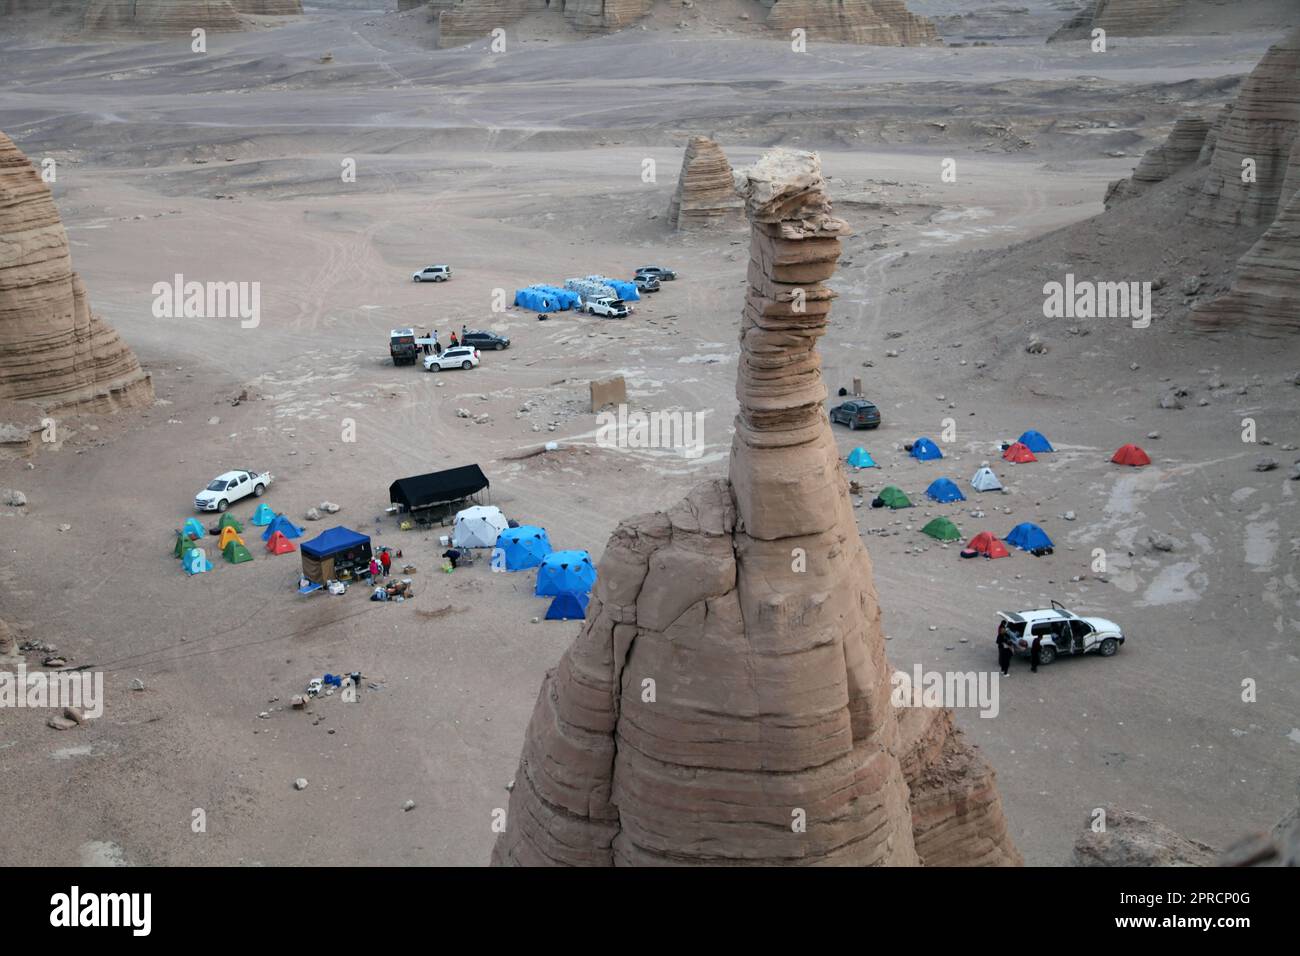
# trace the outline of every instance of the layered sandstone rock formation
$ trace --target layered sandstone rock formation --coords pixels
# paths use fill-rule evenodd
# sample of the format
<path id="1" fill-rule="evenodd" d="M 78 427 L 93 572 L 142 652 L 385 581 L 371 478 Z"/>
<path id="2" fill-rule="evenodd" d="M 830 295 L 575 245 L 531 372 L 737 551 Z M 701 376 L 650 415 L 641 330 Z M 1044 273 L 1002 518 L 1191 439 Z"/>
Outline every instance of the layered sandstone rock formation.
<path id="1" fill-rule="evenodd" d="M 1106 206 L 1141 193 L 1148 187 L 1198 163 L 1211 127 L 1210 123 L 1201 116 L 1189 116 L 1178 119 L 1166 140 L 1145 153 L 1131 177 L 1111 183 L 1105 198 Z"/>
<path id="2" fill-rule="evenodd" d="M 103 411 L 153 402 L 151 380 L 141 369 L 133 353 L 99 316 L 91 314 L 83 282 L 72 270 L 67 238 L 49 189 L 31 163 L 4 134 L 0 132 L 0 402 L 17 401 L 32 402 L 47 410 L 68 409 Z"/>
<path id="3" fill-rule="evenodd" d="M 834 272 L 847 226 L 832 216 L 815 154 L 778 151 L 740 177 L 752 227 L 748 298 L 742 315 L 737 390 L 739 404 L 728 477 L 703 484 L 670 510 L 623 521 L 607 545 L 586 621 L 578 637 L 543 683 L 524 743 L 505 830 L 494 848 L 493 863 L 527 865 L 1017 864 L 1021 861 L 1007 834 L 991 773 L 956 729 L 949 711 L 895 709 L 870 559 L 858 533 L 839 456 L 822 408 L 826 393 L 815 343 L 826 332 L 833 293 L 823 284 Z"/>
<path id="4" fill-rule="evenodd" d="M 1063 40 L 1090 39 L 1093 28 L 1103 28 L 1109 36 L 1142 36 L 1162 33 L 1169 27 L 1171 20 L 1185 5 L 1186 0 L 1095 0 L 1049 38 L 1049 42 Z"/>
<path id="5" fill-rule="evenodd" d="M 1212 331 L 1228 328 L 1241 328 L 1252 334 L 1269 338 L 1300 333 L 1300 188 L 1259 241 L 1238 262 L 1233 282 L 1227 293 L 1193 310 L 1192 317 L 1194 324 L 1203 330 Z"/>
<path id="6" fill-rule="evenodd" d="M 233 0 L 234 5 L 239 12 L 249 14 L 278 16 L 299 15 L 303 14 L 302 0 Z"/>
<path id="7" fill-rule="evenodd" d="M 809 41 L 854 43 L 871 45 L 904 46 L 933 44 L 938 42 L 937 29 L 933 21 L 911 13 L 902 0 L 763 0 L 771 9 L 765 21 L 768 26 L 785 33 L 798 28 L 806 30 Z"/>
<path id="8" fill-rule="evenodd" d="M 669 222 L 679 230 L 689 230 L 738 225 L 743 221 L 743 201 L 736 191 L 733 172 L 725 154 L 717 142 L 705 136 L 694 136 L 687 145 L 677 187 L 669 207 Z"/>
<path id="9" fill-rule="evenodd" d="M 438 44 L 443 47 L 459 45 L 490 36 L 493 30 L 510 25 L 529 13 L 532 8 L 532 0 L 456 0 L 452 3 L 434 2 L 431 8 L 438 21 Z"/>
<path id="10" fill-rule="evenodd" d="M 1214 225 L 1265 225 L 1272 222 L 1291 195 L 1285 192 L 1290 155 L 1300 133 L 1300 28 L 1270 49 L 1244 82 L 1231 111 L 1226 114 L 1216 135 L 1209 173 L 1191 213 L 1196 221 Z M 1243 181 L 1243 160 L 1253 162 L 1254 181 Z"/>
<path id="11" fill-rule="evenodd" d="M 163 36 L 189 33 L 197 27 L 210 32 L 229 32 L 243 29 L 244 25 L 232 0 L 90 0 L 84 18 L 84 32 L 102 35 Z"/>
<path id="12" fill-rule="evenodd" d="M 564 0 L 563 10 L 566 21 L 578 31 L 588 33 L 602 33 L 624 28 L 649 12 L 654 0 Z"/>

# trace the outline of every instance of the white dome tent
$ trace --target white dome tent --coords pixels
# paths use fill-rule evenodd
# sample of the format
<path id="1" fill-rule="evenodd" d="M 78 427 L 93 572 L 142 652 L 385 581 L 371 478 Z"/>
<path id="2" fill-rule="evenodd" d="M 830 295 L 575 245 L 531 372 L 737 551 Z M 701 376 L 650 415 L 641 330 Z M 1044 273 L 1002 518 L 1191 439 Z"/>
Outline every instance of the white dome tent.
<path id="1" fill-rule="evenodd" d="M 508 521 L 500 509 L 494 506 L 473 506 L 456 513 L 452 541 L 453 545 L 460 548 L 494 548 L 498 535 L 509 527 Z"/>
<path id="2" fill-rule="evenodd" d="M 986 462 L 975 474 L 971 480 L 972 486 L 978 491 L 987 491 L 1002 490 L 1002 485 L 998 479 Z"/>

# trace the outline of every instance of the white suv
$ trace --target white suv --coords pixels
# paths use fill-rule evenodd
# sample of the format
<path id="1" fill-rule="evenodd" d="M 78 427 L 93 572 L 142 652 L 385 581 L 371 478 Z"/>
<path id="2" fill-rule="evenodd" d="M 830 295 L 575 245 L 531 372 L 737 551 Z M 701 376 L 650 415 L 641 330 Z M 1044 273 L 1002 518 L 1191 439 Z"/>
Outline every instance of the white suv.
<path id="1" fill-rule="evenodd" d="M 451 277 L 452 271 L 450 265 L 432 265 L 412 274 L 413 281 L 418 282 L 428 281 L 439 282 L 446 281 Z"/>
<path id="2" fill-rule="evenodd" d="M 478 366 L 480 361 L 478 349 L 470 347 L 459 346 L 451 348 L 446 348 L 439 354 L 426 356 L 424 360 L 425 371 L 436 372 L 442 369 L 462 368 L 467 370 Z"/>
<path id="3" fill-rule="evenodd" d="M 1119 625 L 1105 618 L 1077 616 L 1054 600 L 1051 608 L 999 613 L 1011 636 L 1015 653 L 1025 656 L 1030 655 L 1032 640 L 1040 638 L 1040 664 L 1049 664 L 1062 654 L 1077 655 L 1095 652 L 1107 657 L 1114 655 L 1126 639 Z"/>

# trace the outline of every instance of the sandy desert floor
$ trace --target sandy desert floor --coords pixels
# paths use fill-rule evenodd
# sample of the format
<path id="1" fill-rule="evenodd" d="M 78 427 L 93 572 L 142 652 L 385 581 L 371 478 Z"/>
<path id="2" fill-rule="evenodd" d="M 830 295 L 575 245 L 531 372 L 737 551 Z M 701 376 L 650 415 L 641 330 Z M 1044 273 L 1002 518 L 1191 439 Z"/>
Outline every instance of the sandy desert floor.
<path id="1" fill-rule="evenodd" d="M 106 675 L 106 715 L 71 734 L 48 730 L 40 713 L 0 710 L 0 861 L 51 864 L 485 864 L 541 678 L 577 632 L 575 623 L 529 623 L 546 609 L 526 574 L 436 573 L 436 536 L 399 530 L 385 511 L 393 478 L 478 461 L 491 479 L 493 504 L 597 559 L 620 518 L 671 504 L 700 480 L 724 473 L 734 411 L 735 340 L 746 265 L 745 230 L 682 238 L 665 221 L 686 137 L 711 132 L 739 166 L 775 144 L 820 150 L 839 212 L 855 229 L 834 284 L 840 293 L 822 360 L 832 389 L 860 377 L 886 418 L 878 432 L 836 432 L 844 452 L 863 444 L 883 468 L 851 475 L 870 491 L 896 483 L 916 499 L 939 474 L 965 482 L 990 459 L 1010 492 L 895 513 L 859 508 L 896 666 L 991 670 L 996 612 L 1060 602 L 1119 621 L 1131 638 L 1117 657 L 1063 660 L 1032 675 L 1018 662 L 994 720 L 961 710 L 959 721 L 996 769 L 1009 823 L 1029 864 L 1063 865 L 1093 806 L 1126 806 L 1214 846 L 1273 823 L 1295 800 L 1300 751 L 1298 484 L 1285 478 L 1300 434 L 1296 345 L 1193 335 L 1171 319 L 1141 331 L 1101 320 L 1043 326 L 1041 282 L 1083 264 L 1096 241 L 1125 245 L 1177 288 L 1199 237 L 1158 235 L 1148 221 L 1094 223 L 1107 182 L 1125 175 L 1183 110 L 1222 104 L 1278 32 L 1124 41 L 1105 57 L 1032 38 L 947 49 L 814 48 L 803 56 L 762 37 L 637 30 L 573 45 L 540 33 L 495 55 L 483 45 L 434 53 L 418 16 L 322 10 L 293 25 L 212 39 L 205 57 L 178 41 L 121 45 L 19 31 L 0 37 L 0 125 L 31 158 L 58 160 L 57 201 L 94 308 L 122 333 L 152 374 L 159 402 L 141 414 L 62 421 L 61 442 L 31 459 L 0 463 L 0 486 L 23 489 L 29 505 L 0 511 L 0 618 Z M 248 465 L 278 476 L 265 501 L 293 516 L 331 499 L 345 521 L 418 565 L 413 603 L 296 594 L 297 556 L 269 557 L 187 578 L 169 552 L 195 492 L 217 471 Z M 651 261 L 681 272 L 626 322 L 492 310 L 493 291 L 575 275 L 622 274 Z M 598 448 L 586 382 L 621 372 L 635 408 L 706 412 L 704 456 Z M 514 344 L 469 373 L 393 368 L 385 344 L 392 326 L 503 329 Z M 180 272 L 190 279 L 261 282 L 263 321 L 153 318 L 151 286 Z M 1036 520 L 1057 541 L 1054 555 L 968 562 L 917 532 L 931 514 L 950 514 L 966 535 Z M 322 698 L 307 715 L 287 709 L 310 677 L 356 670 L 368 675 L 357 705 Z M 1058 452 L 1025 467 L 998 463 L 998 442 L 1040 429 Z M 952 418 L 957 430 L 942 462 L 913 462 L 901 446 Z M 1106 459 L 1129 440 L 1151 451 L 1153 467 L 1123 470 Z M 454 264 L 452 283 L 417 286 L 409 273 L 431 261 Z M 1156 407 L 1172 383 L 1194 391 L 1186 410 Z M 1273 449 L 1241 442 L 1241 418 L 1253 417 Z M 1025 354 L 1029 329 L 1043 332 L 1049 353 Z M 520 460 L 510 457 L 551 439 L 559 451 Z M 1283 470 L 1255 473 L 1261 453 L 1283 459 Z M 1172 553 L 1147 547 L 1152 532 L 1176 539 Z M 957 183 L 940 181 L 943 158 L 957 158 Z M 1091 568 L 1095 547 L 1109 556 L 1104 581 Z M 1258 702 L 1241 702 L 1245 678 L 1259 682 Z M 344 159 L 357 161 L 356 183 L 340 181 Z M 191 832 L 194 809 L 206 811 L 207 832 Z"/>

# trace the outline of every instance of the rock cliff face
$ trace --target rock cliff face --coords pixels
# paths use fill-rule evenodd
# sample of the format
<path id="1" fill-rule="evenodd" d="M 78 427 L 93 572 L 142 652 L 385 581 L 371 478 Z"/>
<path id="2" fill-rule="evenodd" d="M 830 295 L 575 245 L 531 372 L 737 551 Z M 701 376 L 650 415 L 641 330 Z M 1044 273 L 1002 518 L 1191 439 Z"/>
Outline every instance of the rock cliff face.
<path id="1" fill-rule="evenodd" d="M 1178 119 L 1165 142 L 1147 151 L 1131 177 L 1111 184 L 1105 199 L 1106 206 L 1141 193 L 1152 184 L 1163 181 L 1176 173 L 1197 163 L 1210 130 L 1210 123 L 1200 116 L 1190 116 Z"/>
<path id="2" fill-rule="evenodd" d="M 210 32 L 229 32 L 243 29 L 244 24 L 231 0 L 89 0 L 84 19 L 84 31 L 91 34 L 106 35 L 162 36 L 190 33 L 193 29 L 202 28 Z"/>
<path id="3" fill-rule="evenodd" d="M 1238 327 L 1252 334 L 1268 338 L 1300 333 L 1300 190 L 1297 190 L 1279 216 L 1259 240 L 1238 262 L 1233 282 L 1228 292 L 1193 311 L 1193 323 L 1202 330 L 1213 331 Z"/>
<path id="4" fill-rule="evenodd" d="M 1226 114 L 1216 134 L 1209 175 L 1192 210 L 1193 220 L 1212 225 L 1264 225 L 1272 222 L 1290 196 L 1283 188 L 1288 178 L 1288 162 L 1300 132 L 1300 28 L 1270 49 L 1244 82 L 1231 111 Z M 1254 182 L 1243 181 L 1243 163 L 1246 159 L 1254 163 Z"/>
<path id="5" fill-rule="evenodd" d="M 151 381 L 116 332 L 90 311 L 83 282 L 72 270 L 67 239 L 49 189 L 31 163 L 4 134 L 0 132 L 0 401 L 30 401 L 47 410 L 66 409 L 105 411 L 153 402 Z"/>
<path id="6" fill-rule="evenodd" d="M 1171 18 L 1185 6 L 1185 0 L 1094 0 L 1090 5 L 1074 17 L 1049 38 L 1049 42 L 1061 40 L 1090 39 L 1092 28 L 1103 28 L 1110 36 L 1138 36 L 1158 34 L 1165 31 Z"/>
<path id="7" fill-rule="evenodd" d="M 910 13 L 902 0 L 763 0 L 771 9 L 765 21 L 768 26 L 785 33 L 797 28 L 805 28 L 809 41 L 854 43 L 872 45 L 901 46 L 924 45 L 938 42 L 937 29 L 932 20 Z"/>
<path id="8" fill-rule="evenodd" d="M 654 0 L 565 0 L 563 7 L 565 19 L 576 29 L 582 32 L 599 33 L 622 29 L 650 11 Z"/>
<path id="9" fill-rule="evenodd" d="M 739 225 L 743 220 L 743 201 L 736 191 L 732 169 L 720 146 L 709 137 L 695 136 L 690 141 L 686 149 L 677 187 L 670 205 L 669 222 L 680 231 Z"/>
<path id="10" fill-rule="evenodd" d="M 815 343 L 826 331 L 833 292 L 823 285 L 834 271 L 847 226 L 832 216 L 815 154 L 777 151 L 739 177 L 752 227 L 748 294 L 741 321 L 737 415 L 728 478 L 705 483 L 669 511 L 628 519 L 614 532 L 600 565 L 597 584 L 583 630 L 542 686 L 526 736 L 506 826 L 493 851 L 494 864 L 539 865 L 1016 864 L 1020 857 L 1008 838 L 990 771 L 963 740 L 946 710 L 904 711 L 894 708 L 870 560 L 856 527 L 845 478 L 822 406 L 826 393 Z"/>
<path id="11" fill-rule="evenodd" d="M 510 25 L 524 16 L 533 8 L 533 0 L 458 0 L 454 4 L 434 3 L 433 9 L 438 19 L 438 45 L 444 47 L 459 45 L 481 39 L 491 35 L 492 30 Z"/>
<path id="12" fill-rule="evenodd" d="M 276 16 L 299 15 L 303 14 L 302 0 L 232 0 L 238 12 L 259 15 L 272 15 Z"/>

